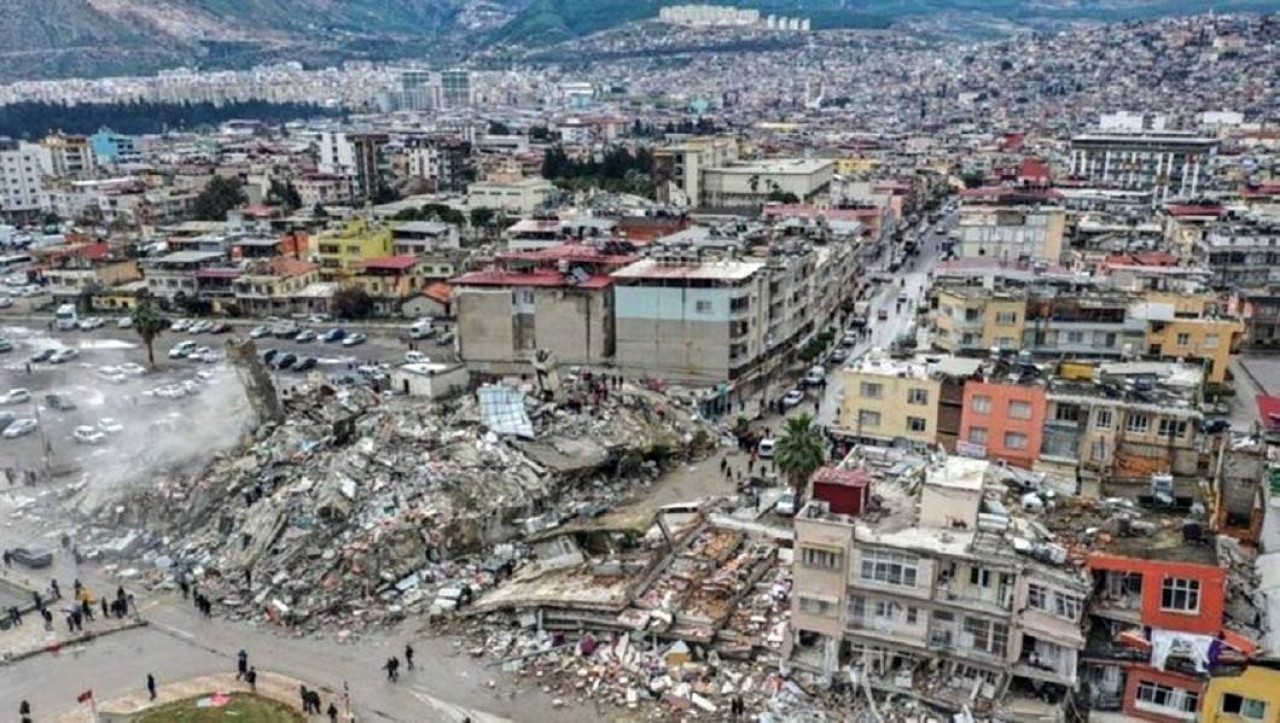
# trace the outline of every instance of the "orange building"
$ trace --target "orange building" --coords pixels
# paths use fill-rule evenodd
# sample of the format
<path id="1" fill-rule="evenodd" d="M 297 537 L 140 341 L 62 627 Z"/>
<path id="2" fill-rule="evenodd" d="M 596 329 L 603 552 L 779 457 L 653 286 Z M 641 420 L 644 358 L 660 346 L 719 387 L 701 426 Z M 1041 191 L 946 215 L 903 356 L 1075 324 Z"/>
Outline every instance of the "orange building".
<path id="1" fill-rule="evenodd" d="M 1004 461 L 1012 466 L 1031 469 L 1039 456 L 1042 442 L 1046 405 L 1046 389 L 1040 382 L 1027 384 L 971 381 L 965 384 L 957 451 L 970 456 Z"/>

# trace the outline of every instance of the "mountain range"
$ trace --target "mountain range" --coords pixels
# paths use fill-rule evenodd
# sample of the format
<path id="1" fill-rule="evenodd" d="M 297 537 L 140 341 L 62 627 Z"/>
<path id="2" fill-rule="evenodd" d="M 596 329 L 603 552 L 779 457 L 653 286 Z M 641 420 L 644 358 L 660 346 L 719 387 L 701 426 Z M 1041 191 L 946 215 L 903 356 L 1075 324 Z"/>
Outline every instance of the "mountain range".
<path id="1" fill-rule="evenodd" d="M 314 64 L 353 59 L 387 60 L 401 57 L 457 59 L 474 50 L 495 45 L 547 45 L 656 16 L 660 7 L 679 3 L 674 0 L 1 0 L 6 7 L 0 15 L 0 81 L 42 77 L 95 76 L 150 72 L 174 66 L 237 68 L 264 62 L 295 60 Z M 850 27 L 883 28 L 905 20 L 926 20 L 955 15 L 992 18 L 1006 25 L 1044 29 L 1071 22 L 1128 20 L 1177 13 L 1242 10 L 1280 11 L 1280 0 L 737 0 L 731 4 L 781 15 L 801 15 L 812 19 L 814 28 Z"/>

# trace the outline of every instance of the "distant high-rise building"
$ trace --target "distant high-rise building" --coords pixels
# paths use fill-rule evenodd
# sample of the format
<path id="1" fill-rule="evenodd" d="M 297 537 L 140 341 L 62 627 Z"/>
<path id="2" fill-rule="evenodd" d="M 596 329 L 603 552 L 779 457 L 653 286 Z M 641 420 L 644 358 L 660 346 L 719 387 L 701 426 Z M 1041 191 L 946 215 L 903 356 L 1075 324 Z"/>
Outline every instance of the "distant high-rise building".
<path id="1" fill-rule="evenodd" d="M 89 139 L 85 137 L 60 134 L 51 134 L 41 141 L 43 152 L 42 164 L 45 174 L 59 178 L 80 179 L 92 176 L 95 166 L 93 154 Z"/>
<path id="2" fill-rule="evenodd" d="M 141 161 L 141 155 L 135 138 L 119 134 L 107 128 L 103 128 L 88 138 L 96 163 L 100 165 L 111 165 L 136 163 Z"/>
<path id="3" fill-rule="evenodd" d="M 18 142 L 6 137 L 0 137 L 0 217 L 10 220 L 31 218 L 47 208 L 47 197 L 43 189 L 40 146 Z"/>
<path id="4" fill-rule="evenodd" d="M 468 70 L 452 69 L 441 72 L 442 99 L 446 108 L 455 108 L 471 106 L 472 101 L 471 75 Z"/>
<path id="5" fill-rule="evenodd" d="M 1165 130 L 1163 120 L 1146 121 L 1138 114 L 1113 114 L 1101 130 L 1072 137 L 1070 147 L 1070 174 L 1102 187 L 1149 192 L 1152 204 L 1161 204 L 1174 197 L 1197 197 L 1211 178 L 1212 163 L 1219 145 L 1218 138 L 1199 136 L 1186 132 Z"/>
<path id="6" fill-rule="evenodd" d="M 402 110 L 429 110 L 439 108 L 441 104 L 441 86 L 430 71 L 418 69 L 408 69 L 401 71 L 400 79 L 400 91 L 396 106 Z"/>

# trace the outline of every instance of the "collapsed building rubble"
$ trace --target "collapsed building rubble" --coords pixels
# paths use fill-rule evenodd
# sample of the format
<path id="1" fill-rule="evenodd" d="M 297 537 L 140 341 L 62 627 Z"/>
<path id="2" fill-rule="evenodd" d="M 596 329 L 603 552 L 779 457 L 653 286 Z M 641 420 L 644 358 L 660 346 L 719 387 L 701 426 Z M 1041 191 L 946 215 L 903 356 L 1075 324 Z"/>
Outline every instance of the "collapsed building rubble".
<path id="1" fill-rule="evenodd" d="M 619 381 L 606 391 L 589 377 L 571 382 L 564 403 L 539 401 L 519 388 L 501 392 L 501 400 L 514 401 L 535 432 L 531 438 L 500 435 L 489 427 L 473 395 L 442 406 L 428 406 L 358 388 L 337 389 L 321 384 L 285 397 L 286 422 L 264 425 L 242 450 L 218 457 L 196 476 L 167 476 L 131 489 L 123 500 L 102 507 L 83 533 L 89 554 L 105 559 L 141 558 L 154 565 L 149 577 L 159 585 L 190 579 L 232 618 L 267 618 L 308 631 L 328 627 L 350 629 L 442 605 L 446 607 L 489 586 L 516 567 L 529 551 L 517 541 L 522 534 L 556 527 L 577 516 L 594 516 L 657 478 L 663 460 L 700 454 L 715 440 L 712 429 L 683 400 Z"/>

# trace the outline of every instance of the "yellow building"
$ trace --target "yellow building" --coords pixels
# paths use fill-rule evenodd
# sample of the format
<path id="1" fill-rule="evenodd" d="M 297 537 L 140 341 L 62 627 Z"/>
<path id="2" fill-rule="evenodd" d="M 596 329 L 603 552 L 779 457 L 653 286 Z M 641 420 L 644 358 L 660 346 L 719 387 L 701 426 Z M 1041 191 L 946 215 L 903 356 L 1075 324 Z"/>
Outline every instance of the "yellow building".
<path id="1" fill-rule="evenodd" d="M 363 267 L 365 261 L 390 256 L 393 250 L 391 228 L 375 226 L 364 220 L 355 220 L 347 224 L 342 230 L 323 233 L 316 237 L 316 259 L 320 266 L 320 274 L 327 279 L 343 276 Z"/>
<path id="2" fill-rule="evenodd" d="M 924 445 L 936 444 L 938 408 L 941 386 L 927 363 L 919 359 L 895 360 L 872 353 L 842 370 L 844 395 L 839 412 L 838 423 L 842 432 L 855 437 L 882 440 L 904 439 Z"/>
<path id="3" fill-rule="evenodd" d="M 975 352 L 985 353 L 994 348 L 1010 350 L 1020 349 L 1026 324 L 1026 298 L 1021 292 L 994 291 L 977 287 L 941 288 L 937 293 L 937 309 L 934 315 L 936 330 L 934 345 L 950 353 Z"/>
<path id="4" fill-rule="evenodd" d="M 1273 722 L 1280 721 L 1280 663 L 1272 661 L 1256 661 L 1241 669 L 1237 667 L 1216 669 L 1213 673 L 1204 697 L 1199 720 L 1205 723 L 1222 723 Z"/>
<path id="5" fill-rule="evenodd" d="M 874 170 L 881 165 L 881 160 L 876 158 L 855 156 L 853 157 L 844 157 L 836 159 L 836 174 L 848 177 L 867 173 Z"/>
<path id="6" fill-rule="evenodd" d="M 1233 348 L 1244 331 L 1243 323 L 1236 319 L 1191 319 L 1175 318 L 1168 321 L 1152 321 L 1148 323 L 1146 338 L 1147 352 L 1150 356 L 1188 361 L 1200 360 L 1206 363 L 1206 380 L 1213 383 L 1224 383 Z"/>

